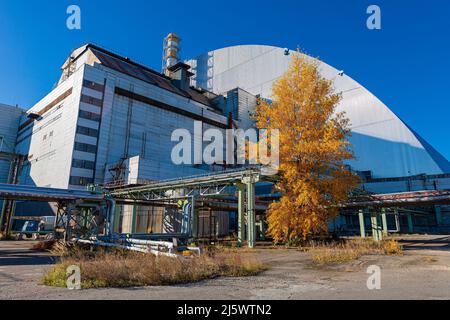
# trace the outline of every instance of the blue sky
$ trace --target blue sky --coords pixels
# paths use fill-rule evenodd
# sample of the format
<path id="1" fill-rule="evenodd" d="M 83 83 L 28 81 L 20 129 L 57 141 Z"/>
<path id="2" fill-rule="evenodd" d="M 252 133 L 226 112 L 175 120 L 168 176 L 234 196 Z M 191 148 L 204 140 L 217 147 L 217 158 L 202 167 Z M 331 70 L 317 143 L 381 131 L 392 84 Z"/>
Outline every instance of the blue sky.
<path id="1" fill-rule="evenodd" d="M 183 38 L 183 57 L 188 58 L 213 49 L 240 44 L 264 44 L 293 48 L 300 47 L 308 54 L 319 57 L 330 65 L 343 70 L 371 91 L 445 156 L 450 159 L 449 125 L 450 113 L 449 85 L 450 65 L 450 0 L 409 0 L 369 1 L 361 0 L 233 1 L 174 1 L 58 0 L 25 1 L 17 0 L 0 0 L 0 102 L 30 107 L 50 91 L 59 78 L 59 68 L 73 49 L 87 42 L 92 42 L 159 70 L 161 65 L 162 39 L 169 32 L 178 32 Z M 369 31 L 366 27 L 366 8 L 372 4 L 380 5 L 382 12 L 382 30 Z M 72 4 L 80 5 L 82 13 L 82 29 L 69 31 L 66 27 L 66 8 Z"/>

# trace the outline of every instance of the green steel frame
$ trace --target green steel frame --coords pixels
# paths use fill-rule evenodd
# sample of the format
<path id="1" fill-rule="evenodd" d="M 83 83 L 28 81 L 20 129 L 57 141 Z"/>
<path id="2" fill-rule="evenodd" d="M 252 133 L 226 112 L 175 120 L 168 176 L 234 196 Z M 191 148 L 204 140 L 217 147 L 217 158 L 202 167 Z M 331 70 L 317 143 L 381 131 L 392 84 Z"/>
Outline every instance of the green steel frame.
<path id="1" fill-rule="evenodd" d="M 167 203 L 172 203 L 177 200 L 188 199 L 198 200 L 204 198 L 221 198 L 234 197 L 237 190 L 238 214 L 238 245 L 242 246 L 246 240 L 249 247 L 254 248 L 256 241 L 256 206 L 255 185 L 261 181 L 272 181 L 270 177 L 263 177 L 259 169 L 251 168 L 246 169 L 229 171 L 216 174 L 210 174 L 171 180 L 148 184 L 143 186 L 115 189 L 110 191 L 111 196 L 119 203 L 125 203 L 131 205 L 136 208 L 137 203 L 145 203 L 149 204 L 166 202 Z M 197 215 L 197 211 L 193 209 L 191 219 L 191 234 L 195 234 Z M 133 209 L 133 224 L 135 227 L 135 209 Z M 245 229 L 247 229 L 247 234 L 245 237 Z M 195 208 L 195 202 L 192 207 Z"/>

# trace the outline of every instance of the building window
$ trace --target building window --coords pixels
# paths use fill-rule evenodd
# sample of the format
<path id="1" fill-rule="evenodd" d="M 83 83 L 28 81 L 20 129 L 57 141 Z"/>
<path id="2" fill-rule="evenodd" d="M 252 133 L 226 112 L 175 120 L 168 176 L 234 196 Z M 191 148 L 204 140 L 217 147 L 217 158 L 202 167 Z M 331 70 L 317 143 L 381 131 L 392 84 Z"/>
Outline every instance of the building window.
<path id="1" fill-rule="evenodd" d="M 83 169 L 94 170 L 95 166 L 95 162 L 91 161 L 74 159 L 73 162 L 72 167 L 75 168 L 79 168 Z"/>
<path id="2" fill-rule="evenodd" d="M 102 100 L 92 97 L 85 95 L 81 95 L 81 102 L 82 102 L 93 105 L 100 107 L 103 105 Z"/>
<path id="3" fill-rule="evenodd" d="M 98 137 L 98 135 L 99 131 L 95 129 L 90 128 L 81 126 L 77 126 L 77 133 L 83 135 L 94 137 Z"/>
<path id="4" fill-rule="evenodd" d="M 97 114 L 90 112 L 82 110 L 80 110 L 79 113 L 79 117 L 85 119 L 94 121 L 99 122 L 101 120 L 101 116 Z"/>
<path id="5" fill-rule="evenodd" d="M 97 82 L 86 80 L 86 78 L 83 82 L 83 86 L 87 88 L 101 92 L 103 92 L 104 89 L 104 85 L 96 83 Z"/>
<path id="6" fill-rule="evenodd" d="M 94 182 L 94 180 L 93 178 L 83 177 L 71 176 L 70 179 L 69 183 L 70 185 L 79 186 L 85 186 Z"/>
<path id="7" fill-rule="evenodd" d="M 79 151 L 89 153 L 94 153 L 94 155 L 97 151 L 97 146 L 94 145 L 77 142 L 75 142 L 75 147 L 73 148 L 77 151 Z"/>
<path id="8" fill-rule="evenodd" d="M 44 135 L 43 137 L 43 141 L 45 141 L 47 139 L 47 135 Z"/>

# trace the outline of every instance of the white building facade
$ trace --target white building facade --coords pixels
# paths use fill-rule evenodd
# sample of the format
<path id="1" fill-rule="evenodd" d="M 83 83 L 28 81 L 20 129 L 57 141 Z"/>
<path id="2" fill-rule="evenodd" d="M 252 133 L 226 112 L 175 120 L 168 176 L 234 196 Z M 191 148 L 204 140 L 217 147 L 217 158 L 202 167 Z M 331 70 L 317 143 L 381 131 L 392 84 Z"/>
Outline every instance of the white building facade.
<path id="1" fill-rule="evenodd" d="M 171 158 L 172 149 L 176 143 L 171 141 L 172 132 L 177 129 L 188 129 L 194 137 L 194 121 L 203 121 L 202 131 L 212 128 L 225 129 L 228 122 L 227 118 L 211 106 L 208 98 L 192 88 L 185 90 L 179 89 L 169 78 L 98 47 L 86 45 L 73 53 L 63 68 L 63 75 L 59 84 L 52 92 L 28 111 L 21 121 L 18 135 L 17 152 L 26 155 L 28 160 L 24 165 L 22 183 L 32 185 L 59 188 L 84 188 L 89 184 L 103 184 L 118 180 L 127 184 L 134 184 L 141 180 L 160 180 L 203 173 L 208 167 L 189 165 L 175 165 Z M 193 139 L 203 138 L 199 136 Z"/>

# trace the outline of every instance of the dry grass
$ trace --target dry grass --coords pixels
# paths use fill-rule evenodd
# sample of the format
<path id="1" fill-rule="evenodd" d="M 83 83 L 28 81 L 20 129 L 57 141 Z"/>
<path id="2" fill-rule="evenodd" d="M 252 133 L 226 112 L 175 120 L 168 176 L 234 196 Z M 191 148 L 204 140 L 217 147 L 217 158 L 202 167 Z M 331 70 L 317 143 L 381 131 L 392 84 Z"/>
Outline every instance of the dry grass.
<path id="1" fill-rule="evenodd" d="M 325 265 L 343 263 L 359 259 L 361 256 L 373 254 L 384 255 L 401 255 L 403 251 L 401 246 L 395 239 L 376 242 L 371 239 L 354 239 L 346 241 L 330 243 L 328 244 L 313 244 L 308 250 L 313 253 L 313 262 L 317 265 Z"/>
<path id="2" fill-rule="evenodd" d="M 265 270 L 264 266 L 257 260 L 250 257 L 237 254 L 207 254 L 197 257 L 181 259 L 165 257 L 156 257 L 152 255 L 114 250 L 90 252 L 79 248 L 65 249 L 58 250 L 69 250 L 69 255 L 65 252 L 59 263 L 43 277 L 43 284 L 51 286 L 66 287 L 66 270 L 69 265 L 76 265 L 81 268 L 82 288 L 127 287 L 145 286 L 168 285 L 200 281 L 220 276 L 248 276 L 255 275 Z"/>
<path id="3" fill-rule="evenodd" d="M 56 240 L 47 240 L 45 241 L 40 241 L 33 245 L 31 249 L 37 251 L 48 251 L 52 249 L 56 243 Z"/>
<path id="4" fill-rule="evenodd" d="M 385 241 L 384 240 L 381 244 L 382 249 L 383 249 L 385 254 L 390 255 L 402 255 L 403 253 L 403 249 L 402 247 L 396 240 L 392 239 L 391 240 Z"/>
<path id="5" fill-rule="evenodd" d="M 428 256 L 429 257 L 425 257 L 424 256 L 423 261 L 429 263 L 434 263 L 438 261 L 438 259 L 437 258 Z"/>

